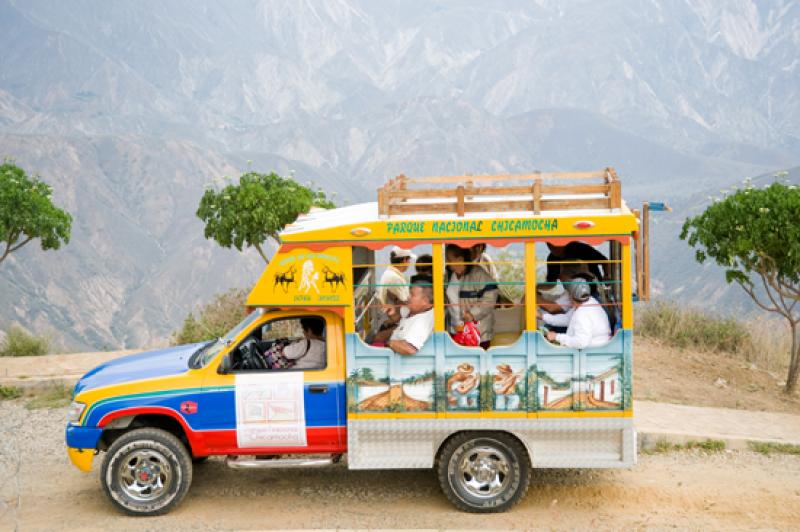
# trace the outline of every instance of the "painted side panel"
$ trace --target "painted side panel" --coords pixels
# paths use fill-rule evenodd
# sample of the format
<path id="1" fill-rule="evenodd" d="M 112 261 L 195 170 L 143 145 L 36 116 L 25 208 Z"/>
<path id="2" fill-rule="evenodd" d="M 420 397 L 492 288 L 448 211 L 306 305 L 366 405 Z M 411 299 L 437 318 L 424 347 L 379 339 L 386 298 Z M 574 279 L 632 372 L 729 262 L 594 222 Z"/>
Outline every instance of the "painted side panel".
<path id="1" fill-rule="evenodd" d="M 486 350 L 455 344 L 447 333 L 435 333 L 415 356 L 407 357 L 395 354 L 391 350 L 367 345 L 355 334 L 347 334 L 347 385 L 348 415 L 368 416 L 373 414 L 400 418 L 406 415 L 430 414 L 435 417 L 452 418 L 504 416 L 540 417 L 563 412 L 617 412 L 630 410 L 631 348 L 631 330 L 620 330 L 606 345 L 582 350 L 571 349 L 551 344 L 538 332 L 525 332 L 511 345 L 495 347 Z"/>
<path id="2" fill-rule="evenodd" d="M 84 427 L 68 427 L 68 447 L 94 448 L 102 430 L 88 427 L 102 427 L 119 417 L 142 414 L 162 414 L 171 416 L 184 426 L 196 454 L 236 452 L 236 424 L 235 393 L 233 388 L 175 390 L 156 392 L 111 398 L 94 404 L 87 416 Z M 338 420 L 345 420 L 344 403 L 337 400 L 344 394 L 344 383 L 326 383 L 329 389 L 328 395 L 309 392 L 309 387 L 315 383 L 305 383 L 304 390 L 306 428 L 308 447 L 287 449 L 281 452 L 341 452 L 345 439 L 339 440 L 344 431 Z M 190 402 L 197 404 L 195 413 L 187 414 L 182 411 L 182 404 Z M 96 435 L 93 445 L 88 442 L 90 433 Z M 81 436 L 79 445 L 76 436 L 70 437 L 70 432 Z"/>

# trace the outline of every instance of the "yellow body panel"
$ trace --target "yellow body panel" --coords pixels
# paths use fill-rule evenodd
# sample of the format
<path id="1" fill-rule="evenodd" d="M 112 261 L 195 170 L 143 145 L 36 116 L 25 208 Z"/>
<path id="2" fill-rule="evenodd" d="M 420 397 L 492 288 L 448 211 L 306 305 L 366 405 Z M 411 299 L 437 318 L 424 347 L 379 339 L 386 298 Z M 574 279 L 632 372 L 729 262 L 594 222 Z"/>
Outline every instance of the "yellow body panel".
<path id="1" fill-rule="evenodd" d="M 94 449 L 84 449 L 68 448 L 68 454 L 71 462 L 80 470 L 84 472 L 91 472 L 93 458 L 95 453 Z"/>
<path id="2" fill-rule="evenodd" d="M 290 250 L 279 250 L 267 267 L 246 300 L 249 306 L 300 306 L 307 307 L 330 306 L 346 306 L 352 303 L 352 255 L 350 246 L 327 247 L 323 252 L 313 252 L 307 249 L 297 248 Z"/>

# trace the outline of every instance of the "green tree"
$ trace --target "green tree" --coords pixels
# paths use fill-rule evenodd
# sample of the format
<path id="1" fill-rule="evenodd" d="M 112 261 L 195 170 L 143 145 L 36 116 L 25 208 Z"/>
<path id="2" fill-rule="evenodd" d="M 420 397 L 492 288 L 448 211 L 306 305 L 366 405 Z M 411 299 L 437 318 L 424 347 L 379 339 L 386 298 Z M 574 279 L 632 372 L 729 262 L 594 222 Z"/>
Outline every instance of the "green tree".
<path id="1" fill-rule="evenodd" d="M 68 213 L 55 206 L 51 200 L 52 190 L 50 186 L 37 178 L 29 178 L 23 169 L 7 160 L 0 166 L 0 247 L 0 264 L 12 253 L 16 251 L 34 239 L 40 239 L 42 250 L 56 249 L 69 242 L 72 218 Z"/>
<path id="2" fill-rule="evenodd" d="M 199 342 L 223 336 L 247 316 L 246 305 L 247 291 L 242 289 L 232 289 L 226 292 L 215 295 L 212 301 L 204 305 L 197 310 L 197 315 L 191 311 L 184 321 L 180 329 L 173 334 L 172 340 L 174 345 L 180 345 Z"/>
<path id="3" fill-rule="evenodd" d="M 749 184 L 711 205 L 700 215 L 688 218 L 684 223 L 680 237 L 696 250 L 696 260 L 701 263 L 710 258 L 725 269 L 727 282 L 736 282 L 762 310 L 778 313 L 786 319 L 792 333 L 792 343 L 786 387 L 786 393 L 792 393 L 796 388 L 800 366 L 800 340 L 798 336 L 800 289 L 800 187 L 776 182 L 762 189 L 756 189 Z"/>
<path id="4" fill-rule="evenodd" d="M 248 172 L 241 176 L 238 184 L 231 184 L 219 190 L 209 189 L 204 193 L 196 214 L 205 224 L 205 237 L 214 239 L 223 247 L 236 247 L 240 252 L 245 245 L 254 247 L 267 264 L 269 260 L 263 250 L 263 243 L 269 238 L 277 240 L 279 231 L 286 225 L 295 221 L 299 214 L 308 212 L 311 207 L 333 208 L 333 203 L 326 198 L 324 192 L 306 187 L 289 178 L 282 177 L 274 173 L 266 174 Z"/>

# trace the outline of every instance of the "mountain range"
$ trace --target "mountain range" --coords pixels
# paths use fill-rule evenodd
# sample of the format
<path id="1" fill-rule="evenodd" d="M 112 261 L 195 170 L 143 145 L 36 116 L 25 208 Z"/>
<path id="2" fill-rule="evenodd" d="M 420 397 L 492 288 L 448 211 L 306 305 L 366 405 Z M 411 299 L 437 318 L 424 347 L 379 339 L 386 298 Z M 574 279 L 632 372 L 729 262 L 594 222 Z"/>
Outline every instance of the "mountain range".
<path id="1" fill-rule="evenodd" d="M 42 252 L 32 243 L 0 265 L 0 330 L 13 322 L 51 335 L 68 349 L 138 347 L 162 343 L 192 308 L 229 287 L 249 287 L 264 266 L 257 254 L 223 249 L 203 238 L 201 222 L 193 215 L 204 187 L 235 179 L 243 170 L 276 171 L 326 190 L 339 205 L 374 200 L 376 187 L 392 176 L 617 168 L 623 182 L 623 193 L 631 206 L 646 200 L 668 200 L 676 212 L 653 219 L 653 286 L 662 295 L 728 309 L 747 309 L 746 299 L 725 284 L 715 267 L 695 265 L 692 251 L 676 237 L 684 217 L 706 205 L 709 197 L 749 176 L 768 181 L 775 171 L 800 166 L 800 3 L 789 0 L 762 2 L 746 0 L 556 1 L 288 0 L 132 2 L 0 0 L 0 156 L 7 156 L 54 186 L 55 199 L 75 217 L 71 244 L 56 252 Z M 795 169 L 785 179 L 800 181 Z"/>

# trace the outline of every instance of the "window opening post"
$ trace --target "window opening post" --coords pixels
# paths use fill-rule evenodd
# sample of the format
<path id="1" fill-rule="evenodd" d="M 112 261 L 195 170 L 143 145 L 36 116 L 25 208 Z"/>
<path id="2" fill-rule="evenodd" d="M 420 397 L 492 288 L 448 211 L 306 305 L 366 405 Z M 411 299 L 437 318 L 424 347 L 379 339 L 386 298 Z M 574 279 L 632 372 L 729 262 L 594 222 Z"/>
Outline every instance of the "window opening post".
<path id="1" fill-rule="evenodd" d="M 525 244 L 525 296 L 525 306 L 526 330 L 533 331 L 537 330 L 536 315 L 536 288 L 537 268 L 535 246 L 535 242 L 528 240 Z"/>
<path id="2" fill-rule="evenodd" d="M 344 309 L 345 327 L 345 333 L 355 333 L 355 313 L 356 311 L 355 306 L 351 300 L 350 304 L 346 305 Z"/>
<path id="3" fill-rule="evenodd" d="M 622 306 L 622 327 L 625 329 L 631 329 L 633 325 L 632 300 L 632 267 L 631 240 L 629 237 L 622 246 L 622 301 L 620 302 Z"/>
<path id="4" fill-rule="evenodd" d="M 443 275 L 444 269 L 443 245 L 432 245 L 433 278 L 434 310 L 434 332 L 441 332 L 445 330 L 444 301 L 444 290 Z"/>

